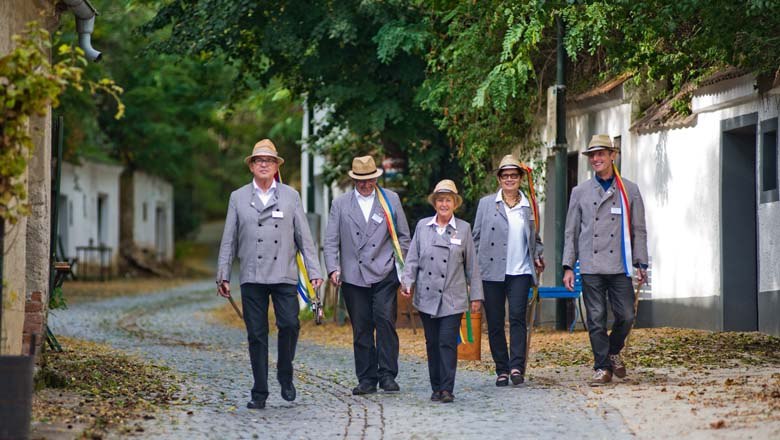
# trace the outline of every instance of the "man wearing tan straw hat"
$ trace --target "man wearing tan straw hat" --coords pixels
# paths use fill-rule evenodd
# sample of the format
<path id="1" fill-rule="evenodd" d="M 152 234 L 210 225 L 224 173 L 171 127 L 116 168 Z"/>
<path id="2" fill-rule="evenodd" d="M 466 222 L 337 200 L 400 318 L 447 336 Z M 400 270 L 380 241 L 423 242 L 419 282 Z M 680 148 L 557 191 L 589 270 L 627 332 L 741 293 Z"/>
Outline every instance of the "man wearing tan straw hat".
<path id="1" fill-rule="evenodd" d="M 329 278 L 334 285 L 340 286 L 349 315 L 353 331 L 353 347 L 358 385 L 351 391 L 355 396 L 377 392 L 377 383 L 386 392 L 400 391 L 400 387 L 395 380 L 398 373 L 399 342 L 395 326 L 400 269 L 407 252 L 410 240 L 409 227 L 398 195 L 394 192 L 377 186 L 377 179 L 384 172 L 377 168 L 372 156 L 355 157 L 348 173 L 354 183 L 354 191 L 350 191 L 333 200 L 326 229 L 323 254 Z"/>
<path id="2" fill-rule="evenodd" d="M 454 401 L 454 387 L 457 364 L 458 335 L 463 313 L 469 309 L 476 314 L 480 309 L 483 298 L 482 287 L 474 244 L 469 223 L 455 217 L 454 212 L 463 202 L 453 181 L 446 178 L 438 183 L 427 199 L 435 207 L 436 215 L 418 221 L 402 277 L 403 295 L 410 296 L 414 285 L 413 304 L 418 310 L 424 326 L 430 383 L 432 390 L 431 401 L 449 403 Z"/>
<path id="3" fill-rule="evenodd" d="M 622 179 L 614 165 L 618 152 L 608 135 L 600 134 L 593 136 L 585 152 L 595 176 L 575 187 L 572 191 L 566 221 L 563 258 L 564 274 L 563 283 L 569 290 L 573 290 L 575 262 L 579 260 L 591 347 L 594 354 L 594 374 L 589 383 L 594 386 L 610 383 L 613 375 L 623 379 L 626 375 L 626 369 L 620 355 L 635 318 L 633 289 L 631 277 L 636 268 L 637 283 L 645 282 L 648 259 L 644 208 L 641 194 L 637 185 L 626 179 Z M 614 315 L 612 331 L 607 334 L 607 302 L 609 302 Z"/>
<path id="4" fill-rule="evenodd" d="M 499 190 L 482 198 L 479 203 L 473 229 L 473 235 L 477 251 L 485 299 L 485 311 L 487 319 L 489 341 L 497 378 L 495 384 L 500 387 L 508 386 L 510 379 L 515 386 L 524 382 L 527 337 L 526 311 L 528 304 L 528 292 L 531 287 L 538 284 L 537 273 L 544 271 L 543 247 L 535 219 L 535 201 L 528 198 L 520 189 L 520 185 L 527 172 L 526 167 L 510 154 L 502 158 L 496 173 Z M 506 309 L 509 315 L 510 342 L 507 350 L 505 326 Z"/>
<path id="5" fill-rule="evenodd" d="M 253 176 L 252 181 L 231 193 L 219 252 L 216 282 L 219 295 L 230 299 L 230 280 L 233 258 L 237 257 L 240 262 L 240 287 L 254 384 L 247 407 L 251 409 L 263 409 L 268 395 L 268 314 L 269 296 L 273 303 L 278 333 L 277 377 L 281 386 L 281 396 L 288 401 L 295 400 L 296 392 L 293 382 L 293 361 L 300 327 L 298 317 L 299 307 L 297 290 L 298 276 L 296 253 L 301 252 L 312 285 L 316 290 L 322 282 L 317 254 L 298 192 L 291 187 L 276 181 L 275 176 L 284 160 L 278 156 L 275 145 L 269 139 L 263 139 L 254 146 L 252 154 L 244 159 Z"/>

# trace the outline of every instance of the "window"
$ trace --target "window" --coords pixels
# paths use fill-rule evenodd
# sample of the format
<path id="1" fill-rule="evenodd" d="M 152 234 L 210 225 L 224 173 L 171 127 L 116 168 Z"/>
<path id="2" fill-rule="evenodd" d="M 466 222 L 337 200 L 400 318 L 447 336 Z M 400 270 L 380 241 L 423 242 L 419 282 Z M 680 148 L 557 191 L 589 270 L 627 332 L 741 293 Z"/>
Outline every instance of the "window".
<path id="1" fill-rule="evenodd" d="M 147 221 L 147 204 L 148 203 L 144 202 L 142 204 L 142 221 L 145 222 Z"/>

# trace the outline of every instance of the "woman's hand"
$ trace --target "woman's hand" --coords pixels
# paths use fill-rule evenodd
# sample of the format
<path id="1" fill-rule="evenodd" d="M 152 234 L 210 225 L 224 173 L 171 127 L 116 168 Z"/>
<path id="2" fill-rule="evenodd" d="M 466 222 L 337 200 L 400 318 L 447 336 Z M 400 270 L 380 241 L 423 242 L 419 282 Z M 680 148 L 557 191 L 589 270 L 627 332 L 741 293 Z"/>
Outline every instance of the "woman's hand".
<path id="1" fill-rule="evenodd" d="M 408 286 L 401 285 L 401 292 L 402 296 L 407 297 L 407 298 L 411 297 L 412 292 L 411 287 L 406 287 Z"/>
<path id="2" fill-rule="evenodd" d="M 545 263 L 543 259 L 544 258 L 540 256 L 534 260 L 534 263 L 537 274 L 541 273 L 544 271 L 545 267 Z"/>
<path id="3" fill-rule="evenodd" d="M 479 313 L 481 309 L 481 301 L 477 300 L 473 300 L 475 301 L 471 301 L 471 313 Z"/>

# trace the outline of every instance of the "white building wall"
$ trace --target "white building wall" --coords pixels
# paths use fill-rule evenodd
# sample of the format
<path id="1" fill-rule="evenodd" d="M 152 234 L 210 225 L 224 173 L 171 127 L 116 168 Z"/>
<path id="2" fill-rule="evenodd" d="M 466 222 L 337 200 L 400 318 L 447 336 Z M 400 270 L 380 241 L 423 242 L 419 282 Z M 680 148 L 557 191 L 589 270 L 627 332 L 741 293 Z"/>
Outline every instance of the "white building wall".
<path id="1" fill-rule="evenodd" d="M 65 247 L 64 252 L 67 257 L 84 257 L 77 254 L 76 248 L 80 246 L 93 246 L 104 245 L 112 248 L 112 264 L 117 262 L 119 238 L 119 178 L 122 168 L 118 166 L 89 162 L 78 166 L 64 161 L 61 175 L 60 192 L 66 202 L 59 207 L 59 214 L 63 219 L 59 224 Z M 98 216 L 98 200 L 102 197 L 105 203 L 103 236 L 99 237 Z"/>
<path id="2" fill-rule="evenodd" d="M 136 170 L 133 175 L 134 213 L 133 241 L 138 247 L 156 250 L 159 257 L 163 260 L 172 260 L 174 255 L 173 236 L 173 188 L 170 183 L 160 178 Z"/>
<path id="3" fill-rule="evenodd" d="M 721 184 L 721 121 L 757 113 L 760 133 L 762 121 L 777 119 L 780 100 L 779 94 L 757 95 L 752 76 L 743 76 L 699 89 L 694 94 L 691 107 L 698 117 L 695 125 L 687 128 L 669 129 L 642 135 L 630 130 L 632 109 L 630 103 L 617 100 L 589 109 L 571 111 L 567 116 L 567 137 L 570 152 L 583 150 L 593 134 L 606 133 L 612 137 L 621 136 L 621 175 L 639 184 L 644 200 L 648 233 L 648 249 L 652 265 L 651 290 L 642 298 L 669 300 L 715 297 L 721 295 L 722 266 L 721 249 L 721 199 L 723 192 Z M 780 297 L 780 201 L 757 203 L 758 235 L 758 291 Z M 578 156 L 578 181 L 583 182 L 593 176 L 586 157 Z M 551 140 L 544 129 L 541 138 L 549 144 Z M 758 162 L 760 168 L 761 152 L 757 148 Z M 718 304 L 717 298 L 707 304 Z M 550 230 L 544 234 L 549 236 L 555 232 Z M 757 193 L 745 197 L 758 197 Z M 765 300 L 765 304 L 778 300 Z"/>

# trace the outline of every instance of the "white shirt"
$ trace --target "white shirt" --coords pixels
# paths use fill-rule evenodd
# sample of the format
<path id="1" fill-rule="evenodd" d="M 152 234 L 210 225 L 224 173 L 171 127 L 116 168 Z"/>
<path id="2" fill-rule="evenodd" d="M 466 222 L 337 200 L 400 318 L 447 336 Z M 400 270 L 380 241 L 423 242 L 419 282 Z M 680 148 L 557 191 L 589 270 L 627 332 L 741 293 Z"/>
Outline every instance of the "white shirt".
<path id="1" fill-rule="evenodd" d="M 439 226 L 438 221 L 438 215 L 436 215 L 425 225 L 428 226 L 432 225 L 436 226 L 437 232 L 439 235 L 443 235 L 446 230 L 446 225 L 443 227 Z M 457 229 L 454 215 L 453 215 L 448 223 L 448 225 L 452 226 L 452 228 L 456 230 Z"/>
<path id="2" fill-rule="evenodd" d="M 355 188 L 355 194 L 359 205 L 363 214 L 365 221 L 368 222 L 370 213 L 373 206 L 374 201 L 376 197 L 376 191 L 372 191 L 370 196 L 362 196 Z"/>
<path id="3" fill-rule="evenodd" d="M 509 208 L 503 200 L 501 190 L 499 190 L 496 196 L 496 202 L 501 202 L 507 215 L 508 225 L 507 251 L 506 270 L 506 275 L 519 275 L 532 274 L 532 266 L 529 255 L 525 232 L 526 228 L 526 221 L 522 215 L 521 208 L 526 207 L 530 207 L 530 203 L 523 193 L 519 191 L 520 200 L 513 208 Z"/>
<path id="4" fill-rule="evenodd" d="M 252 179 L 253 187 L 254 187 L 254 191 L 262 202 L 263 206 L 267 205 L 277 186 L 276 180 L 274 180 L 268 190 L 264 191 L 259 187 L 254 179 Z"/>

